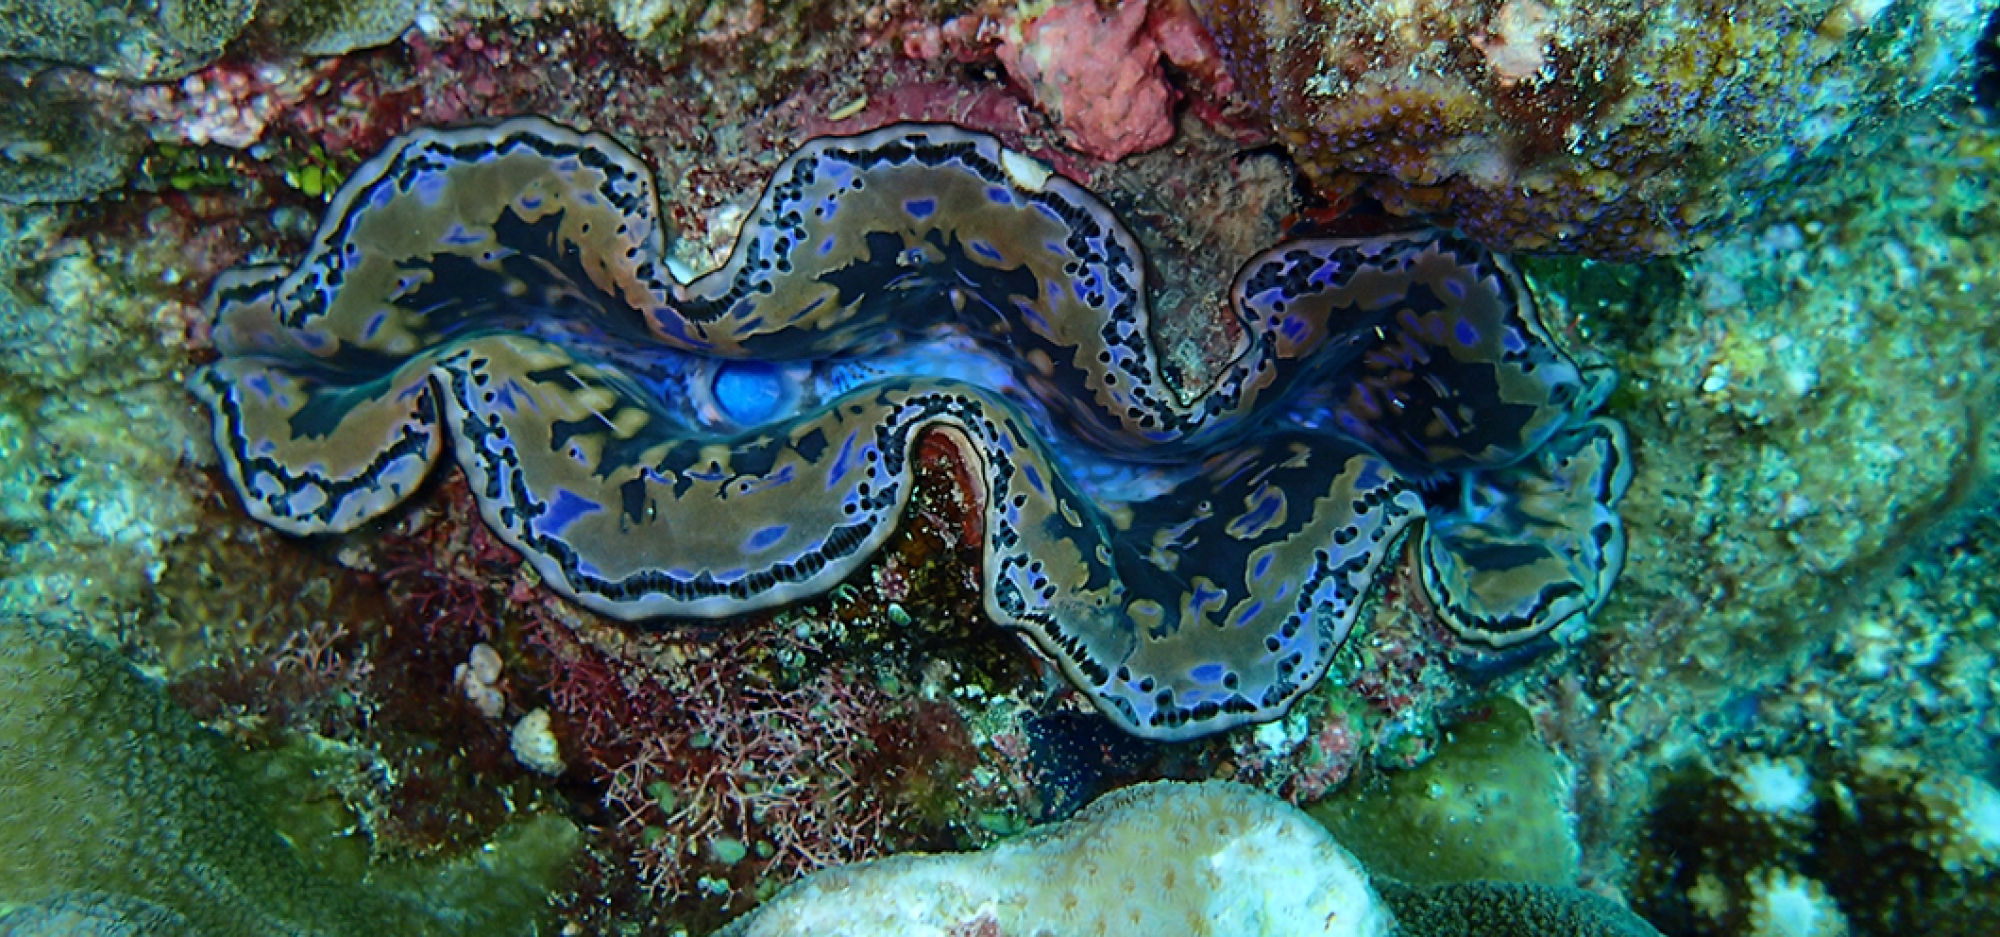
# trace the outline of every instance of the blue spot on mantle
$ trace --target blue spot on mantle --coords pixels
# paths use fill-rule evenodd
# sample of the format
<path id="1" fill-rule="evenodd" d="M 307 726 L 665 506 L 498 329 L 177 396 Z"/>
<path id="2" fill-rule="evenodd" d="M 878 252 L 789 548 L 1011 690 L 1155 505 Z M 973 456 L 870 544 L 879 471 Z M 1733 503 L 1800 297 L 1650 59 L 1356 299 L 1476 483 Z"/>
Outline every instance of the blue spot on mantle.
<path id="1" fill-rule="evenodd" d="M 774 525 L 755 530 L 746 540 L 743 546 L 743 552 L 753 554 L 765 551 L 782 539 L 788 531 L 788 525 Z"/>
<path id="2" fill-rule="evenodd" d="M 560 537 L 568 526 L 582 516 L 603 510 L 601 505 L 566 489 L 560 489 L 538 524 L 542 533 Z"/>
<path id="3" fill-rule="evenodd" d="M 1455 337 L 1460 344 L 1465 347 L 1472 347 L 1476 345 L 1479 339 L 1478 329 L 1469 321 L 1462 319 L 1457 322 L 1455 329 Z"/>

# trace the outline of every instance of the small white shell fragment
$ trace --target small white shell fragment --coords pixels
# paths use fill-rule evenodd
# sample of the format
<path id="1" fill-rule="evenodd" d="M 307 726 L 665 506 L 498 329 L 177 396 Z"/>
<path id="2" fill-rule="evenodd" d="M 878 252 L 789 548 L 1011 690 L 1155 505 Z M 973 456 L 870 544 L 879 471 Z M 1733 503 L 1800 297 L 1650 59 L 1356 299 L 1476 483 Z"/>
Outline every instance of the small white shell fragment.
<path id="1" fill-rule="evenodd" d="M 487 644 L 478 643 L 471 650 L 466 663 L 458 665 L 454 671 L 454 682 L 485 718 L 497 721 L 505 714 L 506 696 L 496 685 L 502 672 L 502 661 L 497 652 Z"/>
<path id="2" fill-rule="evenodd" d="M 561 757 L 559 743 L 553 731 L 549 714 L 545 709 L 538 708 L 526 714 L 514 725 L 511 735 L 511 749 L 517 760 L 527 768 L 548 776 L 556 776 L 564 773 L 566 766 Z"/>

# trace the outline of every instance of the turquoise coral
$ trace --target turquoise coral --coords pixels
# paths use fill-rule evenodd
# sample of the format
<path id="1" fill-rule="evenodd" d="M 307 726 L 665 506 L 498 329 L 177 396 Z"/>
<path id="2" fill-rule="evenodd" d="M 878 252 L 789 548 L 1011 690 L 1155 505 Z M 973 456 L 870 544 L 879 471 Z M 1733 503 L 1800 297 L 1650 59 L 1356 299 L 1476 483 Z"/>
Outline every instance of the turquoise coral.
<path id="1" fill-rule="evenodd" d="M 495 126 L 413 134 L 361 169 L 336 198 L 311 254 L 295 267 L 258 267 L 223 277 L 214 291 L 220 361 L 197 378 L 230 477 L 257 518 L 299 535 L 353 529 L 403 502 L 450 446 L 490 524 L 564 594 L 616 618 L 723 617 L 827 592 L 856 570 L 892 533 L 909 493 L 909 452 L 925 432 L 952 443 L 983 495 L 986 611 L 1025 636 L 1125 729 L 1154 738 L 1183 739 L 1278 715 L 1323 674 L 1406 527 L 1427 513 L 1422 487 L 1453 481 L 1467 497 L 1433 509 L 1428 582 L 1442 614 L 1468 642 L 1504 647 L 1576 621 L 1603 598 L 1623 554 L 1615 505 L 1629 476 L 1616 424 L 1588 418 L 1610 383 L 1554 345 L 1510 262 L 1442 232 L 1291 242 L 1251 259 L 1230 296 L 1242 335 L 1221 372 L 1182 388 L 1166 379 L 1154 338 L 1143 256 L 1120 222 L 1089 193 L 979 133 L 915 124 L 811 143 L 783 163 L 723 267 L 687 285 L 668 281 L 650 171 L 612 140 L 525 118 Z"/>

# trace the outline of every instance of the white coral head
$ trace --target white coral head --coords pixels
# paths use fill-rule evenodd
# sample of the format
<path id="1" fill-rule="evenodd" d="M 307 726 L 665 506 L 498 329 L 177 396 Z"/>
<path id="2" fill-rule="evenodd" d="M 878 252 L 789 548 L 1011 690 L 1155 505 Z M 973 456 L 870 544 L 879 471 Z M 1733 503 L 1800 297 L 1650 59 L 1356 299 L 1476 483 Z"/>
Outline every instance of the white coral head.
<path id="1" fill-rule="evenodd" d="M 1740 795 L 1734 800 L 1737 807 L 1762 814 L 1786 817 L 1802 817 L 1810 813 L 1815 804 L 1810 775 L 1796 759 L 1772 759 L 1759 757 L 1747 759 L 1732 772 L 1730 778 Z"/>
<path id="2" fill-rule="evenodd" d="M 1846 937 L 1848 930 L 1847 920 L 1823 886 L 1816 880 L 1782 869 L 1767 869 L 1749 877 L 1748 919 L 1748 937 Z"/>
<path id="3" fill-rule="evenodd" d="M 1946 871 L 1954 873 L 1981 872 L 2000 866 L 2000 791 L 1982 778 L 1966 774 L 1941 773 L 1927 776 L 1914 789 L 1931 821 L 1929 829 L 1918 837 L 1918 845 L 1932 853 Z"/>

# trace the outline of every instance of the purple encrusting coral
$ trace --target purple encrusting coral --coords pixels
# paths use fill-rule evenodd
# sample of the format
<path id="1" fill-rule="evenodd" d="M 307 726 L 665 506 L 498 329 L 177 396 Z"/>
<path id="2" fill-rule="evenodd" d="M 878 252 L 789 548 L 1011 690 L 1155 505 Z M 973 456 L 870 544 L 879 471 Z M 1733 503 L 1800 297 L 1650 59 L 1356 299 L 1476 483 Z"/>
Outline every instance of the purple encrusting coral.
<path id="1" fill-rule="evenodd" d="M 582 851 L 527 853 L 572 870 L 508 885 L 545 910 L 501 929 L 709 931 L 824 862 L 991 845 L 1150 778 L 1231 778 L 1342 817 L 1342 833 L 1388 840 L 1398 874 L 1570 879 L 1641 909 L 1666 934 L 1991 932 L 1990 822 L 1992 802 L 2000 568 L 1994 544 L 1991 297 L 2000 292 L 2000 138 L 1959 69 L 1994 5 L 1986 0 L 1577 6 L 1557 3 L 1231 5 L 1174 1 L 607 3 L 550 15 L 532 5 L 326 3 L 265 4 L 246 25 L 229 4 L 183 1 L 117 20 L 126 40 L 107 56 L 98 34 L 0 38 L 8 114 L 89 110 L 86 122 L 0 121 L 0 225 L 0 628 L 20 635 L 19 615 L 118 647 L 242 757 L 256 783 L 213 787 L 269 819 L 317 876 L 382 881 L 519 860 L 520 831 L 582 830 Z M 1397 555 L 1329 673 L 1280 720 L 1193 743 L 1152 744 L 1110 729 L 1080 693 L 986 620 L 980 580 L 978 501 L 951 446 L 921 452 L 909 513 L 873 560 L 820 600 L 718 626 L 639 631 L 577 610 L 480 520 L 475 496 L 455 474 L 429 483 L 410 508 L 354 533 L 296 541 L 245 520 L 222 487 L 180 377 L 210 360 L 201 297 L 222 269 L 300 256 L 332 193 L 402 134 L 519 114 L 610 133 L 659 171 L 668 265 L 698 272 L 726 257 L 775 161 L 807 139 L 917 119 L 988 133 L 1094 191 L 1132 230 L 1155 277 L 1165 368 L 1180 380 L 1224 363 L 1238 334 L 1217 304 L 1238 264 L 1291 229 L 1374 236 L 1386 213 L 1455 224 L 1493 247 L 1544 246 L 1606 257 L 1705 250 L 1641 267 L 1523 258 L 1549 330 L 1575 351 L 1601 350 L 1627 379 L 1607 405 L 1633 432 L 1629 569 L 1588 632 L 1496 654 L 1450 628 L 1426 594 L 1421 558 Z M 108 894 L 46 896 L 34 872 L 0 862 L 0 902 L 21 905 L 5 926 L 172 927 L 173 903 Z M 1535 830 L 1549 862 L 1509 866 L 1452 825 Z M 1427 493 L 1468 512 L 1549 498 L 1550 490 L 1481 483 Z M 1805 821 L 1715 829 L 1745 805 L 1811 804 Z M 1511 772 L 1463 754 L 1503 726 L 1521 756 Z M 1420 926 L 1466 908 L 1385 891 Z M 76 792 L 118 789 L 116 759 L 94 758 Z M 145 747 L 107 706 L 79 729 Z M 170 870 L 209 845 L 131 866 Z M 1278 27 L 1316 41 L 1258 45 Z"/>

